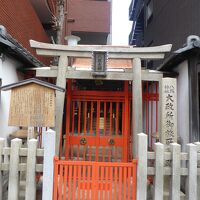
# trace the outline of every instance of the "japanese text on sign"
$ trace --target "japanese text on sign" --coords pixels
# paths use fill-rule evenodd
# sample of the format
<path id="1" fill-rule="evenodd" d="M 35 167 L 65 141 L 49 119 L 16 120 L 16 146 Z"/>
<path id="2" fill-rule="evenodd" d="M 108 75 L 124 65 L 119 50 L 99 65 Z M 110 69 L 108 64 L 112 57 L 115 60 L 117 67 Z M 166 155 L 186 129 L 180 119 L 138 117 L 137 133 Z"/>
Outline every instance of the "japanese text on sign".
<path id="1" fill-rule="evenodd" d="M 170 78 L 163 78 L 162 81 L 162 134 L 161 138 L 162 142 L 163 143 L 168 145 L 173 142 L 177 142 L 177 104 L 176 99 L 177 101 L 176 90 L 176 79 Z"/>

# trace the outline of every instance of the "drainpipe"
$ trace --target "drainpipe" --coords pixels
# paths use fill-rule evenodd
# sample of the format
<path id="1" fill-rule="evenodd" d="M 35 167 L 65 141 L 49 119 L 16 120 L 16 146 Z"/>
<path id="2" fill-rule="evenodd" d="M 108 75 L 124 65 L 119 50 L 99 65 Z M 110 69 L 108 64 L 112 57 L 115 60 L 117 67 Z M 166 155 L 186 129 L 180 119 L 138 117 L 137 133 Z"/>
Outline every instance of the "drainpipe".
<path id="1" fill-rule="evenodd" d="M 1 83 L 3 76 L 3 61 L 5 60 L 5 56 L 4 56 L 3 52 L 0 52 L 0 85 L 1 87 Z M 0 33 L 1 35 L 6 37 L 7 33 L 7 32 L 6 28 L 2 25 L 0 25 Z"/>
<path id="2" fill-rule="evenodd" d="M 0 52 L 0 88 L 2 84 L 3 74 L 3 61 L 5 60 L 5 56 L 4 56 L 3 52 Z M 5 27 L 2 25 L 0 25 L 0 33 L 2 36 L 6 36 L 7 35 L 7 31 Z M 0 92 L 0 103 L 1 101 L 1 90 Z"/>
<path id="3" fill-rule="evenodd" d="M 113 2 L 112 1 L 114 0 L 108 0 L 109 3 L 110 1 L 110 33 L 108 35 L 107 40 L 107 44 L 110 45 L 112 44 L 112 19 L 113 21 L 112 16 L 112 8 Z"/>

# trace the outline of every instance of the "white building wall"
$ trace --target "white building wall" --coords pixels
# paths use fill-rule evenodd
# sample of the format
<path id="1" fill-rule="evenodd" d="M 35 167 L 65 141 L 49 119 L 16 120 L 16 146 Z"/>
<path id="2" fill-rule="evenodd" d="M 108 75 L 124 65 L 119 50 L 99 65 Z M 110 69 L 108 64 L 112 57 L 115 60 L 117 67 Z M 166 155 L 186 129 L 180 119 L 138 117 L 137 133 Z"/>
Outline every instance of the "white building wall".
<path id="1" fill-rule="evenodd" d="M 20 80 L 20 76 L 17 72 L 17 68 L 21 66 L 21 64 L 15 60 L 9 57 L 5 56 L 5 59 L 0 59 L 0 77 L 2 80 L 2 86 L 16 82 Z M 10 126 L 9 128 L 8 123 L 9 108 L 10 102 L 10 91 L 1 91 L 0 108 L 0 137 L 4 137 L 5 138 L 9 136 L 9 134 L 17 130 L 19 128 Z"/>
<path id="2" fill-rule="evenodd" d="M 177 108 L 178 126 L 178 138 L 180 135 L 180 141 L 183 145 L 183 150 L 185 150 L 186 144 L 189 143 L 189 89 L 188 70 L 188 62 L 186 61 L 184 61 L 177 66 L 175 70 L 179 73 L 179 75 L 177 79 Z"/>

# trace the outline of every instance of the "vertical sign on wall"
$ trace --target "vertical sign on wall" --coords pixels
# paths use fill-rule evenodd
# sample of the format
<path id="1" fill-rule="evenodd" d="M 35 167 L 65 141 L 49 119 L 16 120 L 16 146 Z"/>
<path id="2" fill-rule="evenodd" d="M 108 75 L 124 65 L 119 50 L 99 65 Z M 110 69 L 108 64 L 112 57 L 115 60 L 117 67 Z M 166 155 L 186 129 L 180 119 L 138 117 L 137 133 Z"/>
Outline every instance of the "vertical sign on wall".
<path id="1" fill-rule="evenodd" d="M 174 78 L 163 78 L 162 81 L 162 115 L 161 138 L 161 142 L 168 145 L 173 142 L 177 142 L 177 88 L 176 79 Z"/>

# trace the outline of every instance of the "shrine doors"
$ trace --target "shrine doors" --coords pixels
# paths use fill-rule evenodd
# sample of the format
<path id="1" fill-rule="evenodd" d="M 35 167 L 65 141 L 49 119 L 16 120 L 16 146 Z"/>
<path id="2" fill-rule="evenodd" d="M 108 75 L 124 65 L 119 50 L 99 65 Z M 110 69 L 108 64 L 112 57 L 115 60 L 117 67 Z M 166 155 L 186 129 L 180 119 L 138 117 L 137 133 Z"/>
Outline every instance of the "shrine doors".
<path id="1" fill-rule="evenodd" d="M 131 127 L 130 129 L 131 113 L 131 96 L 128 90 L 128 81 L 124 82 L 124 86 L 123 91 L 105 91 L 83 90 L 74 89 L 72 86 L 72 80 L 69 80 L 66 95 L 66 119 L 65 152 L 65 156 L 66 160 L 81 160 L 85 161 L 110 162 L 126 162 L 129 160 L 130 144 L 130 135 Z"/>

